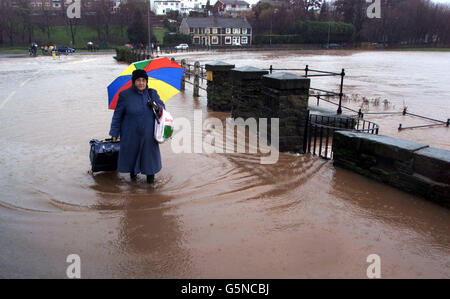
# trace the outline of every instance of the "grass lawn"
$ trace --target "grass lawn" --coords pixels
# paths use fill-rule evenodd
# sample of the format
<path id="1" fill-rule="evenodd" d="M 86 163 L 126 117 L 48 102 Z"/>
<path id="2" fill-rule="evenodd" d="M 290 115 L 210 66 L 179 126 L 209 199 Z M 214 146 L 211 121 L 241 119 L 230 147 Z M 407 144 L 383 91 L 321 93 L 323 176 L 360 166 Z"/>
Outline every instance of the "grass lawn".
<path id="1" fill-rule="evenodd" d="M 98 42 L 98 36 L 97 31 L 89 27 L 80 25 L 81 26 L 76 26 L 75 37 L 75 45 L 71 45 L 71 37 L 70 28 L 67 26 L 52 26 L 50 33 L 50 40 L 48 37 L 47 33 L 36 28 L 34 31 L 34 38 L 39 46 L 46 44 L 55 44 L 69 46 L 75 48 L 79 52 L 85 49 L 87 50 L 87 43 L 90 41 L 97 43 L 102 51 L 106 52 L 115 51 L 111 48 L 122 45 L 128 42 L 127 31 L 125 27 L 122 32 L 120 26 L 111 26 L 110 37 L 113 37 L 114 42 L 106 43 Z M 28 53 L 28 45 L 23 46 L 9 47 L 0 48 L 0 53 Z M 152 30 L 152 34 L 157 38 L 159 44 L 163 44 L 164 35 L 169 30 L 164 28 L 164 29 L 157 28 Z"/>
<path id="2" fill-rule="evenodd" d="M 97 42 L 101 48 L 103 44 L 98 42 L 98 36 L 97 31 L 93 29 L 86 26 L 76 26 L 75 33 L 75 45 L 71 45 L 71 37 L 70 28 L 67 26 L 52 26 L 50 33 L 50 39 L 48 38 L 47 33 L 40 30 L 39 29 L 35 30 L 35 38 L 39 43 L 43 44 L 47 43 L 60 44 L 74 47 L 76 49 L 87 48 L 87 43 L 90 41 Z M 125 27 L 124 33 L 120 31 L 120 26 L 112 26 L 110 33 L 110 36 L 115 38 L 117 40 L 116 44 L 122 44 L 126 42 L 128 38 Z M 109 44 L 104 44 L 105 47 L 109 48 L 112 46 Z"/>
<path id="3" fill-rule="evenodd" d="M 0 53 L 7 54 L 26 54 L 28 53 L 28 49 L 24 47 L 22 48 L 16 47 L 14 48 L 0 48 Z"/>
<path id="4" fill-rule="evenodd" d="M 168 29 L 164 28 L 164 29 L 155 28 L 157 29 L 153 29 L 152 32 L 155 36 L 158 41 L 159 44 L 163 44 L 164 36 L 167 31 L 168 33 Z"/>

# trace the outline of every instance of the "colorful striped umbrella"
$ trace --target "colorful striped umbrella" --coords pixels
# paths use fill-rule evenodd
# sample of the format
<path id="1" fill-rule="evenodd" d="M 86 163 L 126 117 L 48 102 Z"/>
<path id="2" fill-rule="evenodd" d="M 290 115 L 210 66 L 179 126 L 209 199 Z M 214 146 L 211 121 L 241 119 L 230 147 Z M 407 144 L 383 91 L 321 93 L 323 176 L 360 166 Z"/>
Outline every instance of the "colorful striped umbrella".
<path id="1" fill-rule="evenodd" d="M 133 63 L 116 78 L 108 87 L 108 107 L 113 110 L 115 109 L 120 92 L 129 88 L 132 86 L 132 72 L 137 69 L 142 69 L 146 71 L 149 78 L 148 83 L 148 87 L 156 90 L 164 103 L 179 92 L 181 87 L 181 80 L 184 70 L 179 64 L 165 57 L 151 60 L 146 60 Z"/>

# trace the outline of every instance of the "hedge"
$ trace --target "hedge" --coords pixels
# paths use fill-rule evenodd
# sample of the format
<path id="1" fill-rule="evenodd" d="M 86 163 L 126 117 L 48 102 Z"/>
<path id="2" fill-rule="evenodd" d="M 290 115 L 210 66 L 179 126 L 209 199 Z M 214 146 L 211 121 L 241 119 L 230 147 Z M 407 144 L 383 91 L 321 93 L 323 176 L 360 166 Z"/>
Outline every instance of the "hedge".
<path id="1" fill-rule="evenodd" d="M 328 31 L 330 28 L 329 42 L 333 43 L 350 42 L 354 31 L 354 27 L 352 24 L 333 22 L 306 22 L 298 21 L 296 25 L 296 32 L 299 34 L 289 35 L 256 35 L 254 38 L 254 44 L 269 44 L 271 39 L 271 44 L 292 44 L 311 43 L 328 43 Z"/>
<path id="2" fill-rule="evenodd" d="M 167 46 L 180 44 L 182 43 L 191 44 L 191 39 L 190 35 L 182 34 L 183 33 L 170 34 L 168 31 L 164 36 L 164 45 Z"/>
<path id="3" fill-rule="evenodd" d="M 116 49 L 116 53 L 117 55 L 113 58 L 119 61 L 129 62 L 133 60 L 132 56 L 132 51 L 130 48 L 126 47 L 119 47 L 117 48 Z"/>
<path id="4" fill-rule="evenodd" d="M 272 40 L 271 43 L 274 44 L 297 44 L 304 43 L 302 36 L 298 35 L 256 35 L 254 39 L 254 44 L 270 44 L 270 40 Z"/>
<path id="5" fill-rule="evenodd" d="M 328 34 L 329 32 L 330 43 L 350 42 L 353 34 L 355 30 L 354 26 L 351 24 L 339 22 L 324 22 L 298 21 L 296 24 L 296 32 L 301 35 L 306 43 L 328 43 Z"/>

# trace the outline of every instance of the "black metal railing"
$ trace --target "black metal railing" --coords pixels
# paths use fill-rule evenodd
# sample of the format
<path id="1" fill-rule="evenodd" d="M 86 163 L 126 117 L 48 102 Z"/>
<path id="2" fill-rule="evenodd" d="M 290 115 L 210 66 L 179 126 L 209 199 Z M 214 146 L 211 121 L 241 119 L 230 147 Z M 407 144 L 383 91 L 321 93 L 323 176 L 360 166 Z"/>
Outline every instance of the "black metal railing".
<path id="1" fill-rule="evenodd" d="M 361 109 L 360 109 L 358 113 L 359 117 L 363 118 L 365 114 L 366 115 L 395 115 L 410 116 L 428 121 L 434 122 L 432 123 L 404 127 L 401 123 L 399 124 L 398 131 L 409 129 L 422 128 L 427 128 L 440 127 L 444 126 L 449 127 L 450 125 L 450 118 L 447 119 L 447 121 L 444 121 L 429 117 L 408 112 L 406 107 L 405 109 L 404 107 L 403 111 L 393 111 L 371 112 L 365 112 L 363 113 Z"/>
<path id="2" fill-rule="evenodd" d="M 337 105 L 338 106 L 339 104 L 327 99 L 326 97 L 334 97 L 338 95 L 332 92 L 314 88 L 310 88 L 310 90 L 314 91 L 311 93 L 310 91 L 309 96 L 310 97 L 314 97 L 317 101 L 316 105 L 319 106 L 321 100 L 322 101 L 329 103 L 333 105 Z M 358 111 L 349 107 L 345 106 L 341 104 L 340 107 L 342 112 L 342 109 L 345 109 L 354 113 L 356 113 L 360 116 L 362 116 L 362 112 L 361 109 Z M 314 93 L 315 90 L 316 91 L 327 92 L 326 94 Z"/>
<path id="3" fill-rule="evenodd" d="M 344 95 L 343 90 L 344 81 L 345 73 L 345 69 L 342 69 L 341 72 L 334 72 L 312 69 L 311 70 L 307 64 L 305 68 L 300 69 L 294 68 L 274 68 L 272 65 L 267 69 L 271 75 L 273 71 L 299 71 L 304 72 L 304 75 L 306 78 L 311 77 L 332 77 L 336 76 L 340 77 L 339 93 L 337 92 L 326 90 L 314 88 L 309 89 L 320 93 L 315 94 L 311 94 L 308 96 L 330 97 L 339 97 L 339 101 L 338 104 L 330 101 L 326 101 L 335 104 L 338 106 L 337 110 L 337 114 L 342 114 L 342 108 L 348 108 L 343 106 L 342 105 L 342 100 Z"/>
<path id="4" fill-rule="evenodd" d="M 379 127 L 376 123 L 362 119 L 357 116 L 351 117 L 347 117 L 333 116 L 310 114 L 307 120 L 306 131 L 306 141 L 304 147 L 304 151 L 313 155 L 316 155 L 325 159 L 332 159 L 332 144 L 334 132 L 340 130 L 361 132 L 378 135 L 379 131 Z"/>

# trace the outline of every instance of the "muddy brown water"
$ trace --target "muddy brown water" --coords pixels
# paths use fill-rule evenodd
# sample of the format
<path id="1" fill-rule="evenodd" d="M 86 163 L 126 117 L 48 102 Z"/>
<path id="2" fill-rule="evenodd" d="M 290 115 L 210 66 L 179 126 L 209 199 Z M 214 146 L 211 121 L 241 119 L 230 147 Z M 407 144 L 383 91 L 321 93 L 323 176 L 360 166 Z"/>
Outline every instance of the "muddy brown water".
<path id="1" fill-rule="evenodd" d="M 310 156 L 281 153 L 277 164 L 261 165 L 258 155 L 246 153 L 237 154 L 174 153 L 169 143 L 161 146 L 163 166 L 154 186 L 147 186 L 144 176 L 132 183 L 126 174 L 108 173 L 89 174 L 89 139 L 106 137 L 112 114 L 107 108 L 106 86 L 127 66 L 115 62 L 110 55 L 73 55 L 54 61 L 47 57 L 27 58 L 0 58 L 0 243 L 0 277 L 66 278 L 67 255 L 74 253 L 81 257 L 81 275 L 85 278 L 322 278 L 366 278 L 367 256 L 375 253 L 381 257 L 382 278 L 450 278 L 450 219 L 448 210 L 414 196 L 335 167 L 329 162 Z M 249 64 L 261 67 L 272 61 L 280 63 L 296 62 L 324 69 L 348 68 L 352 92 L 362 94 L 367 90 L 388 95 L 405 92 L 410 107 L 439 118 L 447 117 L 449 86 L 446 79 L 450 54 L 444 53 L 369 52 L 338 54 L 243 52 L 239 53 L 194 54 L 186 58 L 206 62 L 218 59 L 242 65 Z M 215 116 L 224 122 L 229 114 L 206 111 L 206 98 L 192 99 L 189 87 L 186 93 L 177 95 L 166 104 L 175 118 L 184 117 L 193 121 L 194 110 L 201 110 L 204 119 Z M 430 143 L 439 136 L 436 146 L 449 148 L 448 129 L 411 130 L 401 136 Z M 426 61 L 433 63 L 431 74 L 412 76 Z M 396 78 L 400 88 L 381 80 L 385 76 Z M 365 80 L 358 79 L 354 72 L 367 74 Z M 383 124 L 398 125 L 395 120 L 387 119 Z M 401 106 L 403 97 L 391 102 Z M 206 132 L 194 131 L 195 137 Z M 382 69 L 383 62 L 392 61 Z"/>

